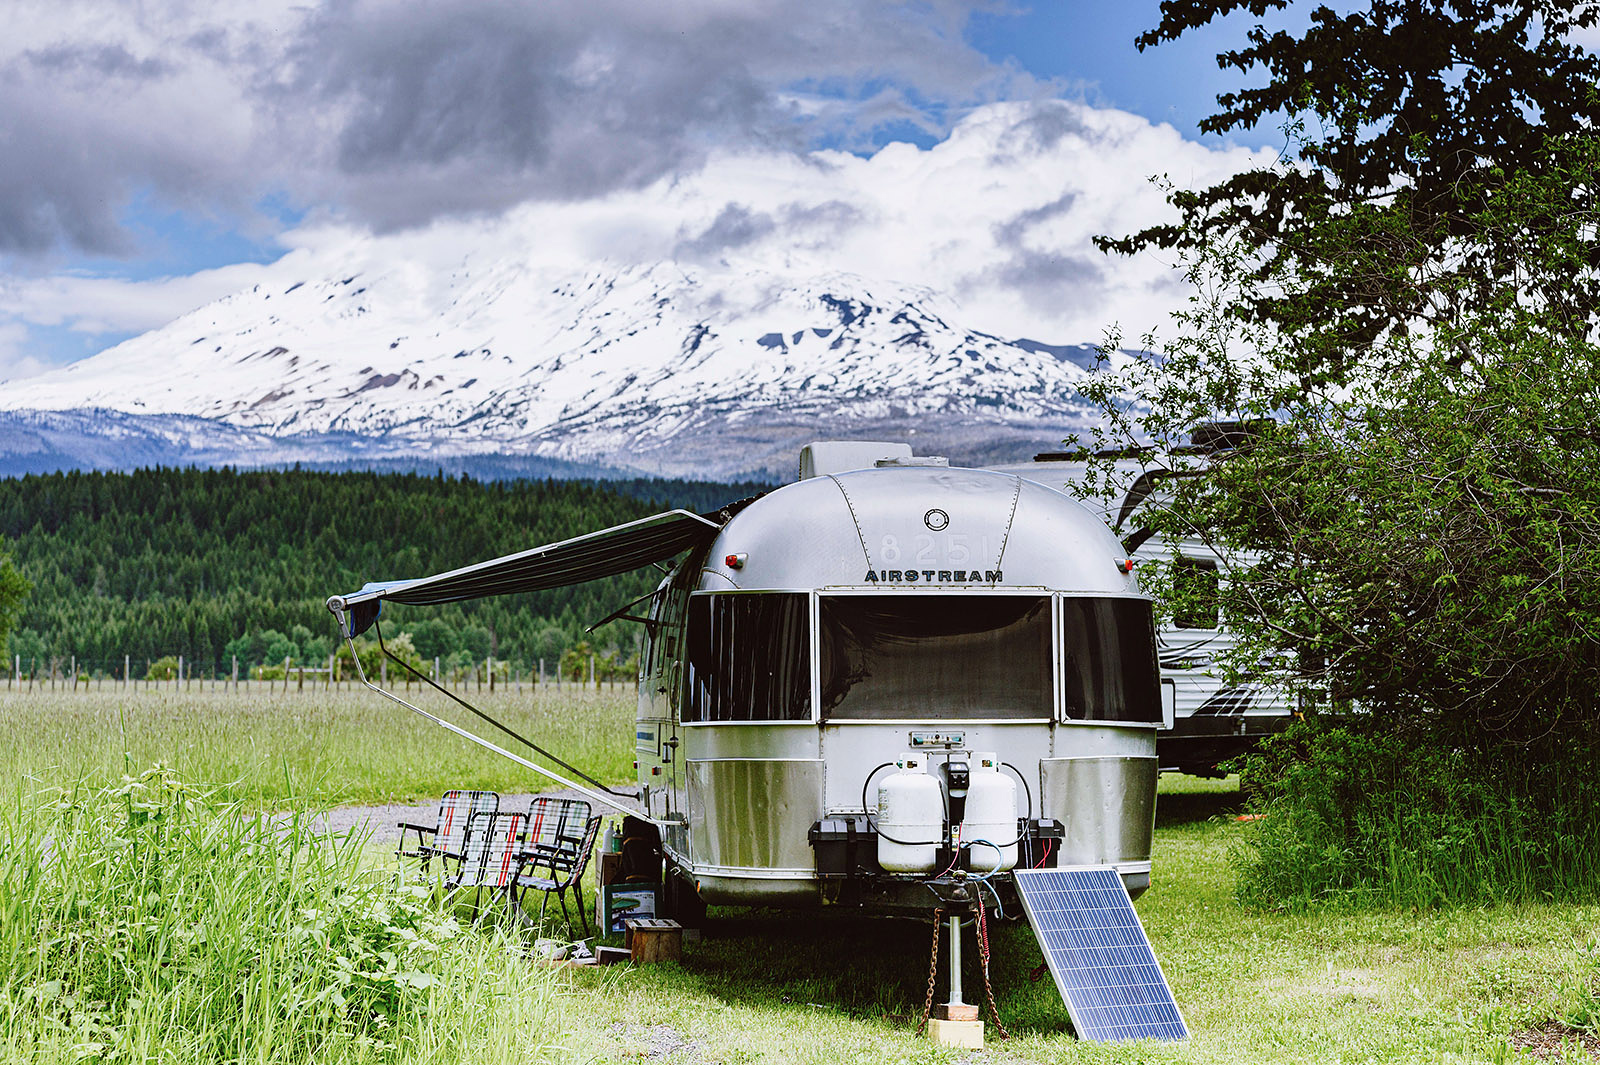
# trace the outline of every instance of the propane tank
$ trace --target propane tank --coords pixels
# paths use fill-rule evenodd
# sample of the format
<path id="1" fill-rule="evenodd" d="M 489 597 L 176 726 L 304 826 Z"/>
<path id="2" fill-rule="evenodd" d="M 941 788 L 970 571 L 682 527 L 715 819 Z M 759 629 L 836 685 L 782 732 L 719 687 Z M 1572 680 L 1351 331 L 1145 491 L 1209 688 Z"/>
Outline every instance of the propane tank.
<path id="1" fill-rule="evenodd" d="M 943 830 L 943 807 L 942 790 L 938 782 L 927 774 L 925 763 L 919 757 L 909 756 L 897 761 L 898 771 L 881 781 L 878 791 L 878 863 L 886 872 L 921 873 L 933 871 Z"/>
<path id="2" fill-rule="evenodd" d="M 1018 829 L 1017 792 L 1015 781 L 1001 772 L 996 753 L 974 752 L 970 760 L 970 773 L 965 813 L 961 828 L 961 839 L 970 846 L 968 852 L 969 869 L 979 873 L 1008 870 L 1016 866 Z M 973 842 L 983 840 L 994 845 Z"/>

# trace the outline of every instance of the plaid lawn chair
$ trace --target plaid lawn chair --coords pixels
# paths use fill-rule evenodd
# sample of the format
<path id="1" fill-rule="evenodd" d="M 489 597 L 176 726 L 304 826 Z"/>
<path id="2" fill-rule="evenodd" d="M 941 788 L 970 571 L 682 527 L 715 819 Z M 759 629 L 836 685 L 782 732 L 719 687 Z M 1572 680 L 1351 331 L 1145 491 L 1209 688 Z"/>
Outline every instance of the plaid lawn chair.
<path id="1" fill-rule="evenodd" d="M 498 813 L 499 797 L 495 792 L 451 790 L 441 797 L 435 826 L 431 827 L 402 822 L 398 824 L 402 830 L 400 846 L 396 853 L 398 858 L 419 860 L 424 878 L 428 875 L 431 859 L 439 857 L 444 874 L 449 875 L 448 863 L 452 863 L 459 869 L 464 856 L 468 824 L 473 815 Z M 416 833 L 417 843 L 411 850 L 406 847 L 407 833 Z"/>
<path id="2" fill-rule="evenodd" d="M 570 860 L 575 857 L 581 845 L 586 825 L 592 811 L 588 801 L 540 796 L 530 802 L 525 832 L 525 851 L 536 854 L 554 851 Z"/>
<path id="3" fill-rule="evenodd" d="M 445 881 L 446 892 L 451 894 L 470 888 L 488 888 L 493 893 L 508 890 L 519 868 L 526 815 L 521 813 L 482 812 L 473 815 L 468 822 L 463 855 L 455 874 Z"/>
<path id="4" fill-rule="evenodd" d="M 567 892 L 571 889 L 585 935 L 589 934 L 589 923 L 585 913 L 580 882 L 590 858 L 602 823 L 600 815 L 588 819 L 574 848 L 552 847 L 536 847 L 519 853 L 515 875 L 507 889 L 514 897 L 519 915 L 528 918 L 526 898 L 530 891 L 542 892 L 538 920 L 542 922 L 549 895 L 555 893 L 562 907 L 564 919 L 571 925 L 566 902 Z"/>

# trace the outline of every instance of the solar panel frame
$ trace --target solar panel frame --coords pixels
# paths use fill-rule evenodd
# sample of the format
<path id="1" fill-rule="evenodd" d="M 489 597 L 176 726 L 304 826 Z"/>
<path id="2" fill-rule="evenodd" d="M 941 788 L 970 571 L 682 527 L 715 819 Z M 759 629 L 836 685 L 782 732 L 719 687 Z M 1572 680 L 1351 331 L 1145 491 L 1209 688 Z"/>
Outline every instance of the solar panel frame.
<path id="1" fill-rule="evenodd" d="M 1080 1040 L 1111 1041 L 1146 1038 L 1172 1040 L 1186 1039 L 1190 1034 L 1118 871 L 1110 865 L 1015 871 L 1014 878 L 1023 907 Z"/>

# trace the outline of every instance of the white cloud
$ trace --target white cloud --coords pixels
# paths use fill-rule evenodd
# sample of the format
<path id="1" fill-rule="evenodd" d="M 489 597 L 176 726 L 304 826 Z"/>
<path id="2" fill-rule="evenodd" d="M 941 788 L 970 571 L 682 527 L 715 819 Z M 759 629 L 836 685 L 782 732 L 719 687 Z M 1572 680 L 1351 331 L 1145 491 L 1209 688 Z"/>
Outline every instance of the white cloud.
<path id="1" fill-rule="evenodd" d="M 426 307 L 459 268 L 488 273 L 507 265 L 575 279 L 601 264 L 624 266 L 677 260 L 704 272 L 759 272 L 793 284 L 836 271 L 924 286 L 954 298 L 965 324 L 1005 336 L 1061 343 L 1096 341 L 1113 322 L 1133 336 L 1160 325 L 1186 295 L 1167 266 L 1151 256 L 1127 259 L 1104 256 L 1089 243 L 1094 235 L 1129 233 L 1166 217 L 1168 209 L 1149 176 L 1163 173 L 1180 186 L 1208 186 L 1234 170 L 1268 161 L 1264 152 L 1206 148 L 1135 115 L 1062 102 L 990 104 L 970 111 L 947 138 L 929 149 L 895 143 L 866 158 L 840 152 L 720 151 L 695 173 L 579 201 L 526 203 L 495 219 L 443 220 L 388 235 L 328 219 L 282 235 L 288 254 L 268 266 L 246 264 L 180 277 L 135 283 L 66 275 L 0 285 L 0 314 L 25 323 L 128 331 L 152 328 L 233 290 L 404 268 L 415 283 L 418 307 Z"/>
<path id="2" fill-rule="evenodd" d="M 13 328 L 29 325 L 60 326 L 89 334 L 139 332 L 159 327 L 190 310 L 256 283 L 269 268 L 247 262 L 188 275 L 135 281 L 63 273 L 42 278 L 0 278 L 0 319 L 9 318 Z"/>
<path id="3" fill-rule="evenodd" d="M 0 255 L 129 254 L 135 249 L 121 213 L 139 195 L 163 207 L 246 218 L 265 195 L 282 195 L 297 205 L 330 205 L 365 223 L 392 230 L 450 215 L 491 214 L 530 199 L 579 199 L 691 172 L 719 147 L 804 150 L 826 137 L 851 144 L 887 122 L 943 130 L 954 107 L 1032 90 L 1028 75 L 990 61 L 962 40 L 967 14 L 979 0 L 892 4 L 877 0 L 813 0 L 801 10 L 785 0 L 696 0 L 659 4 L 612 0 L 565 4 L 483 0 L 322 0 L 303 4 L 290 0 L 146 0 L 138 4 L 54 0 L 9 4 L 0 49 L 0 130 L 8 156 L 0 174 Z M 807 94 L 828 100 L 810 110 L 795 103 Z"/>
<path id="4" fill-rule="evenodd" d="M 22 323 L 0 321 L 0 381 L 30 377 L 51 368 L 29 351 L 30 332 Z"/>

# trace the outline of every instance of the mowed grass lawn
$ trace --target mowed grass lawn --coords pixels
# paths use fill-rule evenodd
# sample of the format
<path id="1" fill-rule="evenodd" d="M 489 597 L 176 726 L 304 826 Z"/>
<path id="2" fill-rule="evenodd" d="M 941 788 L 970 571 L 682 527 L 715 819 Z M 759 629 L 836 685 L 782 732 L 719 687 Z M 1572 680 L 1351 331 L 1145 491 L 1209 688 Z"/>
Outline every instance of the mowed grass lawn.
<path id="1" fill-rule="evenodd" d="M 1532 1060 L 1525 1043 L 1549 1047 L 1600 976 L 1600 906 L 1546 905 L 1418 913 L 1325 911 L 1293 914 L 1244 910 L 1233 899 L 1229 851 L 1246 843 L 1252 825 L 1236 821 L 1237 782 L 1163 778 L 1156 841 L 1154 886 L 1136 904 L 1194 1035 L 1186 1044 L 1093 1045 L 1074 1041 L 1050 978 L 1029 979 L 1041 959 L 1025 926 L 1007 926 L 995 938 L 995 990 L 1012 1039 L 1002 1043 L 991 1026 L 985 1060 L 1124 1062 L 1466 1062 Z M 556 996 L 559 1036 L 530 1031 L 528 1060 L 724 1062 L 845 1062 L 966 1061 L 968 1053 L 934 1048 L 911 1032 L 927 984 L 927 925 L 852 917 L 715 910 L 704 940 L 687 946 L 682 964 L 541 972 Z M 126 752 L 136 770 L 163 761 L 192 779 L 231 783 L 234 796 L 269 809 L 295 795 L 330 803 L 418 798 L 454 785 L 537 791 L 539 779 L 367 693 L 185 694 L 168 691 L 122 696 L 109 692 L 0 697 L 0 759 L 11 781 L 116 780 Z M 631 694 L 621 690 L 484 696 L 516 728 L 607 778 L 626 779 L 631 759 Z M 968 944 L 967 1000 L 980 997 L 975 950 Z M 471 1013 L 452 1012 L 448 1024 L 480 1023 Z M 491 1042 L 517 1038 L 499 1021 Z M 1592 1060 L 1572 1044 L 1573 1060 Z"/>

